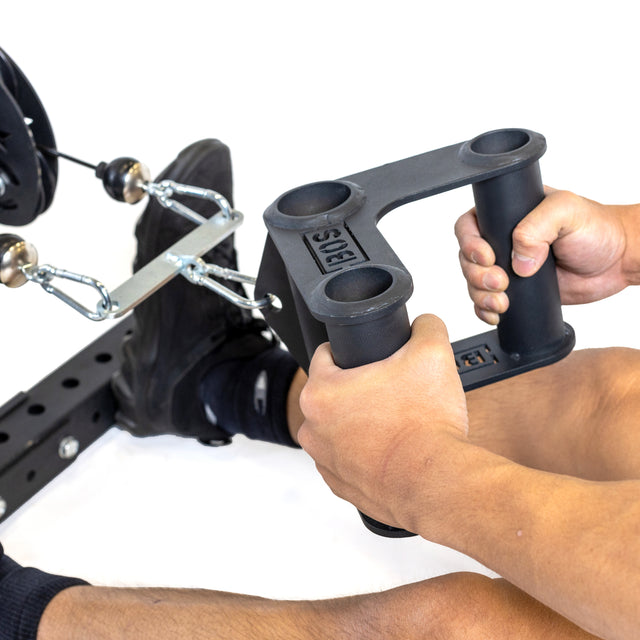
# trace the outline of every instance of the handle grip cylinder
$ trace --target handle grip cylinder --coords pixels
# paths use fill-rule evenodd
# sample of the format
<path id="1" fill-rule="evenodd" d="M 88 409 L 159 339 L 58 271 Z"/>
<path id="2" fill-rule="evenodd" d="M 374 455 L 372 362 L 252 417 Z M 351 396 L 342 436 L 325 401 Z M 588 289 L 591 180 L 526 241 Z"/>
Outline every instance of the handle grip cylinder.
<path id="1" fill-rule="evenodd" d="M 374 321 L 359 324 L 339 325 L 327 324 L 327 330 L 335 362 L 342 368 L 351 368 L 381 360 L 393 354 L 409 340 L 411 330 L 405 304 L 390 313 Z M 359 511 L 363 524 L 372 532 L 385 537 L 396 538 L 410 537 L 416 535 L 405 530 L 382 523 Z"/>
<path id="2" fill-rule="evenodd" d="M 501 347 L 510 354 L 524 355 L 539 354 L 555 349 L 564 339 L 565 331 L 561 310 L 559 289 L 555 269 L 555 260 L 551 251 L 545 263 L 535 275 L 525 278 L 516 275 L 511 267 L 512 253 L 512 234 L 518 223 L 543 200 L 544 193 L 539 166 L 536 162 L 517 171 L 476 183 L 473 188 L 479 227 L 483 237 L 491 244 L 496 256 L 496 263 L 508 273 L 510 283 L 507 292 L 510 302 L 509 309 L 501 317 L 498 327 L 498 335 Z"/>
<path id="3" fill-rule="evenodd" d="M 386 358 L 394 353 L 407 342 L 410 336 L 410 325 L 405 304 L 391 313 L 376 320 L 359 324 L 339 325 L 327 324 L 327 331 L 334 359 L 337 365 L 342 368 L 353 368 L 381 360 Z"/>

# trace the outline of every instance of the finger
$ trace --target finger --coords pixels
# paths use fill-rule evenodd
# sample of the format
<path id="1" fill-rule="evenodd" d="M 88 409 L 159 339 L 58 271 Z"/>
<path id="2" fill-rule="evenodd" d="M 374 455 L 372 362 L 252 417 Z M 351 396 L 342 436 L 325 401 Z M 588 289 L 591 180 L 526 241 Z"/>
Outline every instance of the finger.
<path id="1" fill-rule="evenodd" d="M 333 457 L 333 450 L 327 442 L 326 433 L 320 432 L 316 425 L 311 421 L 306 420 L 301 427 L 298 433 L 298 442 L 302 448 L 314 461 L 317 465 L 321 464 L 326 466 L 332 463 Z"/>
<path id="2" fill-rule="evenodd" d="M 498 313 L 494 312 L 478 307 L 478 305 L 474 305 L 474 310 L 476 314 L 479 319 L 486 323 L 494 326 L 499 324 L 500 317 Z"/>
<path id="3" fill-rule="evenodd" d="M 323 479 L 324 481 L 335 495 L 352 503 L 355 497 L 359 492 L 355 491 L 328 467 L 320 462 L 316 461 L 316 469 Z"/>
<path id="4" fill-rule="evenodd" d="M 425 314 L 417 317 L 412 324 L 411 333 L 411 338 L 403 348 L 408 358 L 406 367 L 413 366 L 408 363 L 413 363 L 420 369 L 425 362 L 429 362 L 433 373 L 438 369 L 438 363 L 444 363 L 445 368 L 454 363 L 453 354 L 447 329 L 442 320 L 434 315 Z"/>
<path id="5" fill-rule="evenodd" d="M 325 342 L 318 346 L 311 360 L 309 368 L 309 377 L 318 377 L 323 373 L 338 368 L 336 367 L 329 342 Z"/>
<path id="6" fill-rule="evenodd" d="M 445 344 L 449 346 L 449 341 L 448 332 L 444 323 L 441 319 L 434 315 L 430 314 L 424 314 L 417 317 L 412 324 L 411 341 L 415 346 L 433 346 L 441 344 Z"/>
<path id="7" fill-rule="evenodd" d="M 500 292 L 506 290 L 509 283 L 509 279 L 505 271 L 500 266 L 485 267 L 474 263 L 468 260 L 461 252 L 459 256 L 462 272 L 469 286 L 479 290 Z"/>
<path id="8" fill-rule="evenodd" d="M 519 275 L 525 277 L 530 276 L 537 272 L 547 258 L 550 245 L 558 239 L 579 228 L 580 222 L 576 214 L 576 196 L 568 192 L 558 191 L 551 191 L 545 199 L 517 225 L 513 233 L 513 242 L 512 265 L 515 272 Z"/>
<path id="9" fill-rule="evenodd" d="M 362 514 L 366 514 L 379 522 L 398 527 L 402 526 L 395 519 L 388 507 L 378 504 L 366 491 L 334 474 L 329 468 L 316 464 L 316 468 L 327 485 L 336 496 L 348 502 L 359 510 Z"/>
<path id="10" fill-rule="evenodd" d="M 477 308 L 487 312 L 501 314 L 506 312 L 509 306 L 509 300 L 507 294 L 503 292 L 488 292 L 485 290 L 468 287 L 469 295 L 474 304 Z"/>
<path id="11" fill-rule="evenodd" d="M 379 510 L 358 486 L 339 476 L 328 467 L 321 464 L 316 463 L 316 468 L 319 473 L 332 492 L 338 497 L 348 502 L 363 512 L 373 512 Z"/>
<path id="12" fill-rule="evenodd" d="M 314 444 L 313 431 L 311 427 L 309 422 L 305 420 L 298 430 L 297 437 L 298 443 L 303 450 L 307 453 L 313 458 L 313 452 Z"/>
<path id="13" fill-rule="evenodd" d="M 482 265 L 488 267 L 495 264 L 495 255 L 492 248 L 487 241 L 482 238 L 478 225 L 475 209 L 472 209 L 460 217 L 456 222 L 454 229 L 461 251 L 470 262 Z"/>

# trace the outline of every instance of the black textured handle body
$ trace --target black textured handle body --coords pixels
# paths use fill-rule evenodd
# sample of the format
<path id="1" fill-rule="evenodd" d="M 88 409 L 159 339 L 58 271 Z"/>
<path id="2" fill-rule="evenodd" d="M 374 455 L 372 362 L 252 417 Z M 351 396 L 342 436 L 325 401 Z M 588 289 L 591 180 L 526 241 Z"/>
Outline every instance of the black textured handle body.
<path id="1" fill-rule="evenodd" d="M 342 368 L 351 368 L 381 360 L 393 354 L 408 341 L 411 331 L 406 306 L 403 305 L 391 313 L 375 321 L 358 324 L 327 326 L 329 339 L 336 364 Z M 385 537 L 398 538 L 414 536 L 411 532 L 382 523 L 359 511 L 363 522 L 370 531 Z"/>
<path id="2" fill-rule="evenodd" d="M 479 226 L 483 236 L 494 249 L 497 264 L 507 272 L 510 282 L 507 292 L 510 302 L 509 309 L 501 317 L 498 327 L 498 335 L 502 348 L 515 357 L 524 356 L 533 352 L 540 354 L 547 350 L 552 351 L 565 340 L 565 328 L 562 317 L 558 284 L 555 269 L 555 261 L 552 252 L 542 267 L 533 277 L 524 278 L 515 274 L 511 267 L 512 255 L 512 234 L 518 223 L 543 200 L 544 194 L 539 166 L 536 162 L 518 171 L 474 184 L 473 189 Z"/>

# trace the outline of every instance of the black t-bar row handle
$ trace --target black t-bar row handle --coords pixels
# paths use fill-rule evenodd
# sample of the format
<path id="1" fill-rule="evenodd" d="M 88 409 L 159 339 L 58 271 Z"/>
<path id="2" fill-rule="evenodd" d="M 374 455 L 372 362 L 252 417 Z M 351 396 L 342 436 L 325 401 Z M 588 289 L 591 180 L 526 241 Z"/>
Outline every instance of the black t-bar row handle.
<path id="1" fill-rule="evenodd" d="M 503 129 L 482 134 L 472 140 L 395 162 L 338 180 L 308 184 L 283 194 L 267 210 L 264 216 L 269 232 L 255 294 L 275 293 L 283 303 L 282 311 L 266 310 L 265 317 L 303 367 L 307 368 L 314 349 L 328 338 L 337 365 L 346 369 L 387 358 L 410 338 L 410 325 L 405 305 L 413 290 L 411 276 L 376 227 L 381 217 L 404 204 L 471 183 L 481 232 L 494 250 L 497 262 L 508 274 L 510 307 L 501 317 L 498 329 L 452 344 L 464 388 L 468 390 L 559 360 L 570 352 L 575 342 L 573 331 L 563 320 L 553 254 L 532 278 L 519 278 L 511 269 L 512 233 L 518 222 L 545 198 L 538 160 L 547 149 L 543 135 L 524 129 Z M 389 537 L 402 537 L 413 534 L 378 522 L 361 513 L 365 525 L 374 532 Z"/>

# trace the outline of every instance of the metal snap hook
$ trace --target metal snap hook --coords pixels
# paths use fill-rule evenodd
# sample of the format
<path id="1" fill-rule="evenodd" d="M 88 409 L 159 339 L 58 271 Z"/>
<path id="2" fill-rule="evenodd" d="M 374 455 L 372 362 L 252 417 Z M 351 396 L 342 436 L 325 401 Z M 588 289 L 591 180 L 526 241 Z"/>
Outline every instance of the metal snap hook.
<path id="1" fill-rule="evenodd" d="M 109 292 L 103 284 L 92 277 L 47 265 L 30 264 L 22 266 L 20 270 L 28 280 L 37 283 L 47 292 L 58 298 L 84 316 L 94 321 L 102 321 L 112 310 L 113 304 Z M 91 287 L 99 293 L 101 300 L 98 304 L 95 311 L 90 310 L 69 295 L 52 284 L 54 278 L 67 280 Z"/>
<path id="2" fill-rule="evenodd" d="M 205 287 L 221 296 L 236 306 L 250 310 L 261 310 L 272 307 L 278 307 L 281 303 L 274 294 L 268 294 L 260 300 L 250 299 L 237 293 L 212 278 L 216 277 L 222 279 L 255 286 L 256 278 L 241 273 L 237 271 L 214 264 L 204 262 L 201 258 L 196 258 L 192 256 L 183 256 L 167 253 L 165 258 L 178 267 L 181 275 L 194 284 Z"/>
<path id="3" fill-rule="evenodd" d="M 237 215 L 226 198 L 221 194 L 213 190 L 177 183 L 171 180 L 164 180 L 159 183 L 147 182 L 141 185 L 142 189 L 148 193 L 150 197 L 154 197 L 162 206 L 171 210 L 197 224 L 203 224 L 207 219 L 173 198 L 173 194 L 184 195 L 207 200 L 216 204 L 223 216 L 227 219 L 232 219 Z"/>

